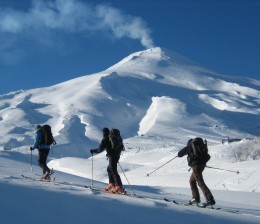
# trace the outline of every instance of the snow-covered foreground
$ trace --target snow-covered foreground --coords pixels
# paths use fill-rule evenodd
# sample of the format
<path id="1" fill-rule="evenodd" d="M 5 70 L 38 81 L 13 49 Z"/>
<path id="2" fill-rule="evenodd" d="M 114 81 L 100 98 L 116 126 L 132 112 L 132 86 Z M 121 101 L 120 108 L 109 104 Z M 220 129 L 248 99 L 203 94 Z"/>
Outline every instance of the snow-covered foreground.
<path id="1" fill-rule="evenodd" d="M 6 223 L 76 223 L 101 223 L 106 222 L 111 223 L 115 222 L 126 223 L 147 223 L 151 224 L 166 223 L 211 223 L 259 223 L 260 217 L 260 182 L 257 173 L 260 167 L 259 161 L 255 160 L 240 162 L 231 162 L 230 154 L 225 153 L 225 148 L 233 146 L 236 151 L 242 143 L 235 143 L 231 145 L 216 146 L 211 149 L 212 158 L 208 165 L 234 171 L 239 170 L 240 174 L 207 168 L 204 172 L 206 182 L 213 192 L 218 206 L 232 210 L 239 210 L 241 214 L 235 214 L 221 211 L 174 205 L 161 200 L 165 197 L 182 202 L 188 201 L 191 195 L 188 183 L 190 173 L 185 158 L 177 158 L 148 177 L 146 174 L 163 164 L 175 156 L 178 149 L 174 147 L 166 148 L 156 148 L 152 150 L 128 150 L 123 153 L 120 164 L 132 186 L 130 188 L 119 166 L 119 170 L 124 184 L 129 193 L 145 196 L 147 198 L 139 198 L 93 192 L 86 188 L 76 185 L 91 185 L 92 169 L 92 158 L 64 158 L 51 160 L 48 165 L 55 169 L 55 177 L 57 181 L 75 182 L 75 186 L 33 181 L 22 178 L 21 174 L 29 176 L 40 174 L 41 170 L 37 165 L 37 155 L 34 151 L 32 159 L 33 165 L 31 169 L 29 152 L 0 151 L 0 164 L 1 170 L 0 181 L 1 203 L 0 209 L 1 213 L 1 222 Z M 97 188 L 103 188 L 107 182 L 106 169 L 107 163 L 104 152 L 93 157 L 94 179 L 93 185 Z M 55 147 L 50 155 L 55 155 Z"/>

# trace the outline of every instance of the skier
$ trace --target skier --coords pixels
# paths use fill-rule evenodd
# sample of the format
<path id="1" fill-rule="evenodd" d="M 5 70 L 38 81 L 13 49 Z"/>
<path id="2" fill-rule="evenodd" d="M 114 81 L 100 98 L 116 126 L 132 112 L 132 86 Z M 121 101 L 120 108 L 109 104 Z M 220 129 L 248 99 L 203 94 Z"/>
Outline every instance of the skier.
<path id="1" fill-rule="evenodd" d="M 197 158 L 192 155 L 195 146 L 196 148 L 199 143 L 195 140 L 198 138 L 194 139 L 190 139 L 187 143 L 187 146 L 186 146 L 178 152 L 178 157 L 183 157 L 184 155 L 188 155 L 187 159 L 189 164 L 192 168 L 192 173 L 189 180 L 192 193 L 192 198 L 189 202 L 190 205 L 195 204 L 199 204 L 200 202 L 200 196 L 199 191 L 197 185 L 199 186 L 203 193 L 205 198 L 206 198 L 206 202 L 201 205 L 204 207 L 212 205 L 216 203 L 213 196 L 211 192 L 205 183 L 203 177 L 202 173 L 206 166 L 206 162 L 208 161 L 203 160 L 197 157 Z"/>
<path id="2" fill-rule="evenodd" d="M 107 169 L 108 176 L 109 180 L 109 184 L 105 187 L 106 192 L 111 190 L 114 193 L 124 194 L 125 193 L 124 189 L 122 185 L 122 182 L 117 170 L 117 164 L 120 158 L 120 154 L 121 152 L 114 149 L 111 144 L 109 135 L 110 133 L 109 129 L 105 126 L 103 129 L 103 138 L 100 143 L 99 148 L 95 149 L 91 149 L 90 152 L 93 156 L 94 153 L 102 153 L 105 149 L 107 153 L 107 157 L 109 161 L 109 163 Z"/>
<path id="3" fill-rule="evenodd" d="M 50 180 L 50 176 L 51 174 L 50 170 L 47 165 L 47 159 L 50 149 L 50 145 L 44 144 L 42 144 L 43 134 L 42 130 L 41 129 L 41 125 L 36 125 L 35 130 L 35 139 L 34 144 L 30 149 L 32 152 L 34 149 L 38 149 L 39 154 L 38 161 L 39 166 L 41 167 L 43 172 L 43 177 L 42 175 L 41 179 L 46 180 Z"/>

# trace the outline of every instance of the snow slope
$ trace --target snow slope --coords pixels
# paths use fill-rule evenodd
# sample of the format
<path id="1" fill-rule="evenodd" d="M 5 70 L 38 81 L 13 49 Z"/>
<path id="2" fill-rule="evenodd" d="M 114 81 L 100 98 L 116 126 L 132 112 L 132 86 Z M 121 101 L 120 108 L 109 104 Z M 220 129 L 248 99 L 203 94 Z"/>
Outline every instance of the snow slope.
<path id="1" fill-rule="evenodd" d="M 162 223 L 191 223 L 198 224 L 209 223 L 213 224 L 222 223 L 226 224 L 237 223 L 259 223 L 260 213 L 259 175 L 255 175 L 259 168 L 259 161 L 250 161 L 231 164 L 214 159 L 212 165 L 233 170 L 239 169 L 239 175 L 230 172 L 218 171 L 207 169 L 204 172 L 205 179 L 211 189 L 217 201 L 217 206 L 234 211 L 238 210 L 240 214 L 229 213 L 229 212 L 174 205 L 163 201 L 163 197 L 174 199 L 181 202 L 185 202 L 190 199 L 191 195 L 188 185 L 189 173 L 188 168 L 183 159 L 176 159 L 148 177 L 145 176 L 152 169 L 164 163 L 171 155 L 170 151 L 165 152 L 158 148 L 150 152 L 125 152 L 120 163 L 128 179 L 132 183 L 130 188 L 121 170 L 120 172 L 124 185 L 129 193 L 145 196 L 147 198 L 137 198 L 125 196 L 97 193 L 85 188 L 80 187 L 77 185 L 91 185 L 91 179 L 79 176 L 91 176 L 91 159 L 67 158 L 50 161 L 49 166 L 65 171 L 63 172 L 55 171 L 54 175 L 57 181 L 65 181 L 76 185 L 65 185 L 32 181 L 21 178 L 20 174 L 37 177 L 40 172 L 37 162 L 37 154 L 33 153 L 33 164 L 31 172 L 30 159 L 30 154 L 23 154 L 19 152 L 0 151 L 0 162 L 1 168 L 0 183 L 1 201 L 0 206 L 2 223 L 22 223 L 86 223 L 120 222 L 127 223 L 147 223 L 151 224 Z M 94 188 L 104 188 L 106 181 L 106 166 L 107 162 L 104 154 L 94 157 Z M 246 191 L 253 186 L 255 191 Z M 73 172 L 78 175 L 68 175 Z"/>
<path id="2" fill-rule="evenodd" d="M 238 138 L 253 137 L 259 135 L 260 112 L 259 105 L 260 100 L 259 89 L 260 81 L 239 77 L 231 77 L 216 73 L 200 66 L 170 51 L 159 48 L 153 48 L 148 50 L 135 53 L 127 57 L 117 64 L 100 73 L 84 76 L 49 87 L 30 90 L 23 90 L 6 94 L 0 96 L 0 123 L 2 128 L 0 132 L 0 147 L 7 149 L 12 149 L 31 145 L 33 138 L 33 131 L 35 124 L 48 123 L 52 125 L 58 144 L 56 148 L 63 156 L 75 156 L 80 157 L 88 154 L 88 149 L 94 146 L 99 142 L 101 135 L 100 131 L 104 126 L 120 128 L 124 138 L 129 138 L 138 135 L 157 136 L 181 143 L 185 142 L 187 138 L 199 135 L 208 139 L 209 143 L 216 143 L 227 137 Z"/>
<path id="3" fill-rule="evenodd" d="M 0 205 L 1 219 L 5 223 L 34 223 L 81 223 L 85 222 L 96 223 L 108 222 L 141 223 L 220 223 L 259 223 L 260 213 L 260 179 L 258 174 L 260 153 L 259 141 L 260 108 L 259 81 L 245 78 L 223 75 L 205 68 L 190 60 L 168 50 L 160 48 L 153 48 L 148 50 L 134 53 L 102 72 L 81 77 L 49 87 L 8 93 L 0 96 L 0 183 L 1 201 Z M 239 210 L 241 214 L 178 206 L 164 202 L 163 197 L 173 198 L 182 202 L 191 199 L 191 193 L 188 185 L 190 173 L 185 158 L 176 158 L 155 172 L 152 172 L 175 157 L 177 153 L 186 143 L 188 139 L 198 136 L 207 138 L 211 157 L 204 175 L 206 182 L 214 195 L 218 206 L 235 210 Z M 98 194 L 76 185 L 91 185 L 93 163 L 94 187 L 103 188 L 107 182 L 106 168 L 107 164 L 105 153 L 91 157 L 89 149 L 98 146 L 104 126 L 120 128 L 127 150 L 121 155 L 119 171 L 128 192 L 146 196 L 145 199 L 122 196 Z M 37 164 L 37 152 L 32 153 L 32 167 L 29 148 L 33 142 L 34 125 L 48 123 L 52 126 L 57 144 L 51 151 L 48 165 L 55 170 L 56 181 L 74 182 L 76 186 L 58 185 L 51 183 L 34 182 L 22 179 L 21 174 L 37 177 L 41 172 Z M 243 139 L 238 142 L 222 144 L 222 140 L 230 137 Z"/>

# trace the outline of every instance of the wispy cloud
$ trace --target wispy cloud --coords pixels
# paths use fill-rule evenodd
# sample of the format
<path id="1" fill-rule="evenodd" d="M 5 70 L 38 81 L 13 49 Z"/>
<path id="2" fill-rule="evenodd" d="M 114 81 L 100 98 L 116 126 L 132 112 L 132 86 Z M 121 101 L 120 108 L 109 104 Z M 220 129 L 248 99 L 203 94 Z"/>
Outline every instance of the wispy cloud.
<path id="1" fill-rule="evenodd" d="M 60 31 L 68 33 L 82 33 L 86 34 L 91 33 L 91 34 L 106 31 L 116 38 L 121 38 L 126 37 L 132 39 L 139 40 L 144 47 L 149 48 L 153 46 L 153 42 L 150 34 L 150 30 L 145 21 L 141 18 L 126 14 L 120 10 L 109 5 L 105 5 L 103 4 L 94 6 L 79 0 L 33 0 L 30 8 L 26 11 L 20 11 L 12 9 L 0 8 L 0 36 L 13 34 L 27 38 L 34 37 L 42 31 L 46 31 L 50 32 Z"/>

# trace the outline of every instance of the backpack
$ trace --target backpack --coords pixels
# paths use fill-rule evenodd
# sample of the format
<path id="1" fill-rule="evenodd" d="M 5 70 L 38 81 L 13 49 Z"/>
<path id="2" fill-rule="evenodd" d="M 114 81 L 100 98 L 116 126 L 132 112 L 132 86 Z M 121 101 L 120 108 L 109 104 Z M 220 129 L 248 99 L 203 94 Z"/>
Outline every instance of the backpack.
<path id="1" fill-rule="evenodd" d="M 207 140 L 203 141 L 203 139 L 198 137 L 197 137 L 190 143 L 191 145 L 191 149 L 189 153 L 189 164 L 190 166 L 192 162 L 195 161 L 202 164 L 206 164 L 210 159 L 210 155 L 208 153 Z"/>
<path id="2" fill-rule="evenodd" d="M 123 143 L 122 136 L 121 138 L 120 131 L 118 129 L 114 128 L 112 128 L 109 134 L 109 139 L 113 150 L 115 150 L 115 151 L 120 153 L 120 152 L 125 150 Z"/>
<path id="3" fill-rule="evenodd" d="M 42 134 L 41 144 L 50 145 L 56 145 L 56 142 L 52 134 L 51 127 L 50 125 L 46 124 L 41 127 L 42 132 L 43 136 Z"/>

